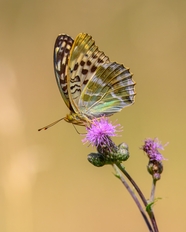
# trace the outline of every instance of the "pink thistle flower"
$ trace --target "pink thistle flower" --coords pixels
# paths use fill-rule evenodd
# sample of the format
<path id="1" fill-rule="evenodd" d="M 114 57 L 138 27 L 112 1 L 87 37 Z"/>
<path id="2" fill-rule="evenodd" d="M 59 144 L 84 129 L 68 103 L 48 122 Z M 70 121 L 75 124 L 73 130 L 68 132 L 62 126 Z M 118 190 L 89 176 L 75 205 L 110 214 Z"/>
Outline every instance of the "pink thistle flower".
<path id="1" fill-rule="evenodd" d="M 83 143 L 87 143 L 88 142 L 94 146 L 99 147 L 97 146 L 106 145 L 108 148 L 111 144 L 111 142 L 110 137 L 117 136 L 116 132 L 117 132 L 121 131 L 121 127 L 120 130 L 115 129 L 120 126 L 120 124 L 114 125 L 113 125 L 109 122 L 107 118 L 103 117 L 101 118 L 92 120 L 91 126 L 86 128 L 87 132 L 86 136 L 82 141 Z"/>
<path id="2" fill-rule="evenodd" d="M 142 147 L 142 148 L 147 154 L 150 160 L 154 160 L 159 161 L 165 160 L 165 159 L 162 155 L 158 150 L 159 149 L 164 150 L 164 146 L 159 142 L 158 138 L 153 139 L 155 140 L 149 138 L 144 141 L 145 143 Z"/>

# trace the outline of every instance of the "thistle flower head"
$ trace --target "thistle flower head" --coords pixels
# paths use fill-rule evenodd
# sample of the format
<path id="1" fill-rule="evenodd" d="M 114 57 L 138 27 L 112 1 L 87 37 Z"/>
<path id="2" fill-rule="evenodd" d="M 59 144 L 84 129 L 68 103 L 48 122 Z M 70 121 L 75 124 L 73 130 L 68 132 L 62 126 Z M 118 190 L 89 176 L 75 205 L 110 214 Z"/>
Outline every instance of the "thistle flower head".
<path id="1" fill-rule="evenodd" d="M 86 136 L 82 141 L 83 143 L 87 143 L 88 142 L 94 146 L 96 146 L 96 147 L 104 145 L 109 147 L 111 145 L 110 142 L 111 142 L 110 137 L 117 136 L 116 132 L 121 131 L 121 129 L 119 130 L 115 129 L 120 126 L 120 124 L 114 125 L 109 122 L 107 118 L 103 117 L 101 118 L 92 120 L 91 126 L 86 128 L 87 132 Z"/>
<path id="2" fill-rule="evenodd" d="M 147 154 L 150 160 L 152 160 L 161 161 L 165 159 L 162 155 L 158 150 L 159 149 L 164 150 L 164 146 L 159 142 L 158 138 L 153 139 L 155 140 L 149 138 L 144 141 L 144 146 L 143 144 L 142 148 Z"/>

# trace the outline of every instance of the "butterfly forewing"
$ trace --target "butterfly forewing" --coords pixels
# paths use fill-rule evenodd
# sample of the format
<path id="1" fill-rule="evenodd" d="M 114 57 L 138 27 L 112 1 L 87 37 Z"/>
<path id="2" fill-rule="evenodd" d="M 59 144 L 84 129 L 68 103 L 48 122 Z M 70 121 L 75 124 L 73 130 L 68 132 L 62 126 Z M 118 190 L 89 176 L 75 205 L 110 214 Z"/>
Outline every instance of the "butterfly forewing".
<path id="1" fill-rule="evenodd" d="M 70 36 L 63 34 L 57 37 L 54 48 L 54 69 L 57 83 L 61 94 L 68 108 L 69 108 L 72 110 L 71 104 L 69 100 L 69 95 L 67 85 L 68 85 L 67 81 L 67 77 L 68 63 L 70 52 L 74 41 Z"/>
<path id="2" fill-rule="evenodd" d="M 68 87 L 69 97 L 70 97 L 72 106 L 75 112 L 81 112 L 79 108 L 79 99 L 82 94 L 82 91 L 87 88 L 86 87 L 89 80 L 94 76 L 97 69 L 101 64 L 109 62 L 109 58 L 102 52 L 98 50 L 98 48 L 95 44 L 95 42 L 90 35 L 84 33 L 80 33 L 77 37 L 74 42 L 71 52 L 69 60 L 69 68 L 68 73 L 69 83 Z"/>

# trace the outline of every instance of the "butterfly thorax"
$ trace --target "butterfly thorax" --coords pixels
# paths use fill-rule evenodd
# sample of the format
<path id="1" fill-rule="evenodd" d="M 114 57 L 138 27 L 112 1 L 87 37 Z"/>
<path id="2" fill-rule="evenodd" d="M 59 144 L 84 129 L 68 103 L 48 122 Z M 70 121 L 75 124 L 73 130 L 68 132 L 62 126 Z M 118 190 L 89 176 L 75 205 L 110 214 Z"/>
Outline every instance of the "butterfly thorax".
<path id="1" fill-rule="evenodd" d="M 91 120 L 84 115 L 83 114 L 79 114 L 70 112 L 70 114 L 67 114 L 65 118 L 64 119 L 66 122 L 81 126 L 86 126 L 90 125 L 91 121 Z"/>

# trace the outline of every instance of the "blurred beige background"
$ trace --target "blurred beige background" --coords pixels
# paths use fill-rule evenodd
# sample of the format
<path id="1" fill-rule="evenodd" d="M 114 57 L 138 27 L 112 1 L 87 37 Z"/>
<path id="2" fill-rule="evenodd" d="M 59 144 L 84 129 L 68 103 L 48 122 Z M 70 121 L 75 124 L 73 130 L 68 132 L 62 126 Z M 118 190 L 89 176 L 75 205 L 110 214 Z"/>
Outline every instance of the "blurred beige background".
<path id="1" fill-rule="evenodd" d="M 186 191 L 185 145 L 186 125 L 185 121 L 186 115 L 185 101 L 186 95 L 186 70 L 185 66 L 186 56 L 186 1 L 119 0 L 101 1 L 87 1 L 83 0 L 75 1 L 60 0 L 48 1 L 0 0 L 0 7 L 0 182 L 0 232 L 53 232 L 64 231 L 68 232 L 123 231 L 131 232 L 148 231 L 134 203 L 119 181 L 115 178 L 111 167 L 96 168 L 87 161 L 87 155 L 95 149 L 81 143 L 82 136 L 76 133 L 72 125 L 62 122 L 47 131 L 38 132 L 37 129 L 64 116 L 69 112 L 61 97 L 55 80 L 53 68 L 53 45 L 58 34 L 66 33 L 74 37 L 80 32 L 86 32 L 92 35 L 100 49 L 106 53 L 112 61 L 116 61 L 129 67 L 134 74 L 134 78 L 137 83 L 136 89 L 137 93 L 135 104 L 112 117 L 112 121 L 118 120 L 124 128 L 122 136 L 115 139 L 116 143 L 126 142 L 129 146 L 131 158 L 124 164 L 128 171 L 135 179 L 148 198 L 150 193 L 151 183 L 151 178 L 146 172 L 147 159 L 139 148 L 147 137 L 158 137 L 163 143 L 170 142 L 162 154 L 169 160 L 164 162 L 164 171 L 162 178 L 157 187 L 156 197 L 161 197 L 154 207 L 160 231 L 179 232 L 186 231 L 185 209 L 186 203 L 185 195 Z"/>

